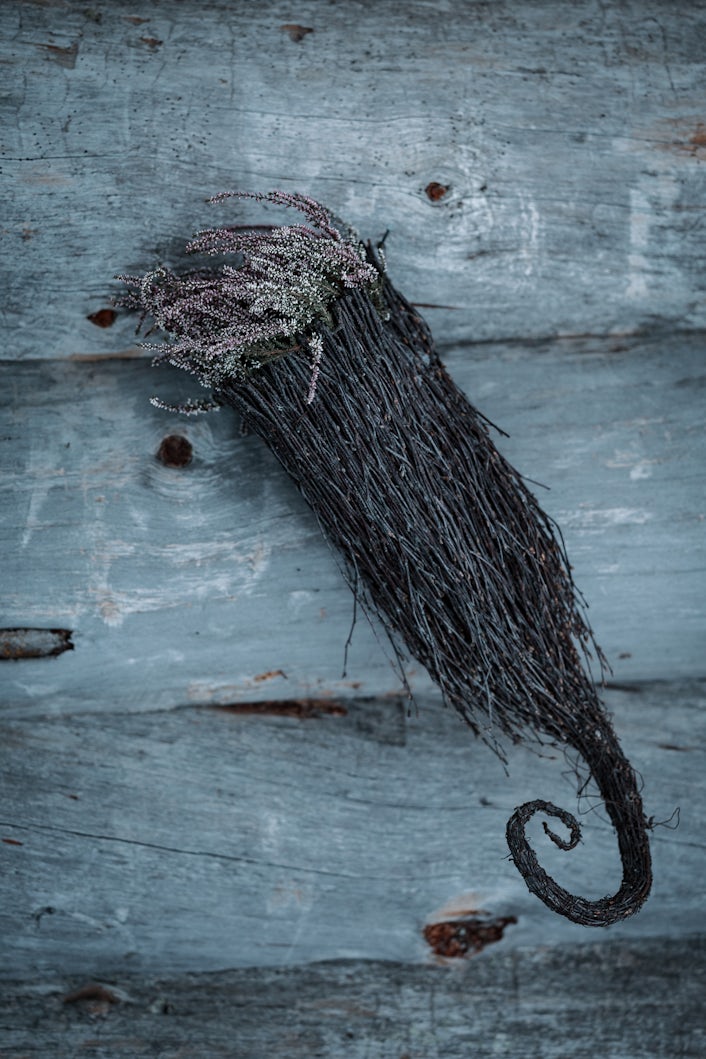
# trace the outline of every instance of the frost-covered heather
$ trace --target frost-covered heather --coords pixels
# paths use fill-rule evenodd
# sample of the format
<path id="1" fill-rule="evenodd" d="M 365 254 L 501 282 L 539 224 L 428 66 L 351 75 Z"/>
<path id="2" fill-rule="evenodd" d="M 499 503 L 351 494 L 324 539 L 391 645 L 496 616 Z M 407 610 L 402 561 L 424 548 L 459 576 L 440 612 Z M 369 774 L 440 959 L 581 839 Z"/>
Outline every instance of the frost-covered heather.
<path id="1" fill-rule="evenodd" d="M 119 276 L 129 289 L 120 304 L 141 310 L 141 323 L 148 317 L 172 339 L 168 343 L 147 346 L 155 351 L 155 362 L 168 361 L 195 374 L 204 385 L 215 389 L 227 378 L 243 378 L 269 360 L 297 348 L 309 347 L 312 361 L 312 379 L 307 401 L 313 400 L 323 350 L 316 324 L 332 324 L 332 305 L 346 288 L 376 288 L 380 280 L 377 270 L 366 260 L 364 247 L 353 230 L 340 231 L 330 213 L 317 201 L 302 195 L 275 191 L 265 194 L 230 192 L 214 196 L 213 203 L 246 198 L 291 207 L 303 214 L 309 223 L 269 228 L 215 228 L 202 231 L 187 245 L 187 251 L 215 256 L 234 255 L 236 261 L 177 274 L 161 266 L 141 277 Z"/>

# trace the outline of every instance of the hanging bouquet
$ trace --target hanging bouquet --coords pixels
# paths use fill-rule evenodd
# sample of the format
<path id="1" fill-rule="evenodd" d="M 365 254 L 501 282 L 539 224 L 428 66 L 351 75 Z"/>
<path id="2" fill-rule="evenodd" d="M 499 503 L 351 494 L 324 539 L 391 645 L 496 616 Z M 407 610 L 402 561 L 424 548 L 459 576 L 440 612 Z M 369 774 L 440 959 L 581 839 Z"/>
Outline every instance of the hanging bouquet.
<path id="1" fill-rule="evenodd" d="M 130 290 L 123 300 L 171 337 L 168 343 L 154 348 L 157 362 L 167 361 L 194 374 L 212 395 L 176 408 L 189 414 L 226 403 L 239 411 L 246 427 L 260 435 L 298 486 L 332 545 L 340 552 L 356 600 L 380 617 L 397 651 L 406 650 L 425 666 L 446 700 L 501 758 L 505 739 L 559 742 L 579 754 L 600 792 L 617 836 L 624 871 L 617 893 L 594 901 L 570 894 L 545 872 L 525 836 L 526 823 L 536 812 L 559 819 L 569 831 L 564 839 L 544 824 L 545 832 L 560 849 L 574 849 L 581 835 L 573 815 L 541 799 L 517 807 L 506 827 L 511 856 L 531 891 L 555 911 L 583 925 L 605 925 L 637 912 L 650 893 L 651 867 L 648 831 L 636 774 L 623 753 L 589 672 L 591 654 L 603 665 L 572 579 L 560 534 L 519 475 L 495 448 L 486 418 L 472 406 L 442 366 L 426 323 L 387 279 L 381 246 L 374 250 L 316 201 L 298 194 L 275 192 L 263 195 L 230 192 L 213 199 L 249 198 L 297 209 L 306 222 L 288 226 L 222 227 L 200 232 L 187 249 L 227 260 L 219 265 L 178 274 L 161 267 L 141 277 L 122 277 Z"/>

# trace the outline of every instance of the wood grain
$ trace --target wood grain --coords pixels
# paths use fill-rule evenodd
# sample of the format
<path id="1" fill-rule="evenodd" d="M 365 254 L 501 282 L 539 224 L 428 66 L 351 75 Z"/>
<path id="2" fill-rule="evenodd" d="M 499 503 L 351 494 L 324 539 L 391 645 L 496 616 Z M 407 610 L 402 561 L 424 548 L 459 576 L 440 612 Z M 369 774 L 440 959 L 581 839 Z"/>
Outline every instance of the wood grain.
<path id="1" fill-rule="evenodd" d="M 549 912 L 528 891 L 507 856 L 505 824 L 516 804 L 540 796 L 575 811 L 578 783 L 562 751 L 510 748 L 509 774 L 452 712 L 425 701 L 409 718 L 400 699 L 347 702 L 346 712 L 310 718 L 243 716 L 203 707 L 135 714 L 119 712 L 4 721 L 0 734 L 3 755 L 0 792 L 0 979 L 26 979 L 58 974 L 173 973 L 253 966 L 290 966 L 312 961 L 351 958 L 426 963 L 435 958 L 423 935 L 425 924 L 475 912 L 518 919 L 506 929 L 498 949 L 592 941 L 593 934 Z M 609 929 L 611 938 L 681 937 L 698 932 L 704 850 L 700 809 L 703 793 L 706 704 L 703 683 L 655 684 L 608 690 L 606 701 L 627 754 L 645 779 L 646 812 L 663 822 L 681 806 L 679 827 L 653 830 L 655 891 L 639 916 Z M 584 842 L 574 854 L 563 854 L 548 843 L 537 821 L 531 833 L 547 869 L 570 889 L 593 897 L 613 891 L 620 878 L 615 836 L 596 799 L 580 803 Z"/>
<path id="2" fill-rule="evenodd" d="M 579 4 L 494 2 L 376 4 L 370 0 L 340 5 L 304 0 L 297 5 L 297 24 L 313 30 L 298 41 L 281 28 L 289 21 L 279 3 L 164 1 L 137 16 L 128 0 L 90 6 L 68 2 L 1 4 L 0 48 L 7 91 L 3 98 L 2 177 L 11 193 L 2 224 L 5 357 L 59 356 L 125 347 L 131 330 L 122 318 L 106 330 L 87 319 L 108 306 L 113 274 L 178 260 L 191 232 L 220 219 L 262 218 L 262 211 L 206 207 L 206 196 L 230 188 L 299 190 L 315 195 L 373 239 L 389 228 L 388 254 L 395 279 L 411 300 L 455 306 L 455 312 L 434 311 L 433 326 L 442 341 L 703 328 L 705 324 L 702 167 L 706 149 L 702 43 L 706 33 L 706 8 L 701 0 L 677 7 L 665 0 L 584 0 Z M 430 185 L 448 189 L 439 198 L 427 192 Z"/>
<path id="3" fill-rule="evenodd" d="M 0 231 L 0 513 L 2 630 L 25 630 L 21 644 L 45 648 L 59 629 L 73 651 L 0 662 L 0 1057 L 272 1055 L 428 1059 L 491 1055 L 628 1059 L 703 1055 L 702 828 L 704 721 L 704 213 L 706 3 L 641 0 L 349 3 L 162 0 L 150 5 L 27 0 L 0 5 L 0 162 L 5 193 Z M 352 619 L 351 597 L 309 511 L 256 438 L 243 438 L 231 413 L 183 422 L 149 406 L 148 396 L 187 397 L 188 379 L 149 369 L 128 315 L 111 307 L 115 273 L 184 263 L 183 244 L 195 229 L 221 221 L 283 221 L 282 211 L 206 206 L 208 194 L 232 188 L 301 190 L 320 198 L 372 239 L 391 229 L 386 246 L 392 280 L 424 309 L 452 373 L 480 409 L 512 435 L 500 448 L 536 486 L 561 528 L 598 637 L 615 670 L 606 700 L 625 748 L 645 780 L 646 810 L 662 822 L 681 806 L 680 827 L 654 829 L 655 891 L 642 914 L 599 938 L 550 914 L 528 894 L 506 855 L 504 823 L 517 802 L 541 796 L 573 809 L 577 785 L 563 755 L 511 748 L 510 776 L 438 701 L 423 673 L 408 667 L 420 708 L 408 715 L 399 677 L 367 621 L 358 621 L 344 678 L 343 654 Z M 547 868 L 580 893 L 607 893 L 618 881 L 615 841 L 599 810 L 584 815 L 585 843 L 565 864 L 535 836 Z M 496 945 L 456 969 L 437 965 L 423 934 L 427 924 L 479 911 L 516 920 Z M 163 441 L 180 433 L 189 450 Z"/>
<path id="4" fill-rule="evenodd" d="M 251 1059 L 255 1056 L 285 1056 L 289 1059 L 451 1059 L 515 1059 L 519 1055 L 532 1059 L 591 1059 L 677 1059 L 702 1057 L 705 1032 L 702 999 L 706 981 L 704 940 L 663 938 L 641 943 L 602 941 L 586 945 L 483 955 L 462 970 L 443 967 L 426 968 L 357 961 L 331 962 L 293 969 L 232 971 L 215 975 L 173 977 L 115 975 L 99 989 L 116 1000 L 105 1000 L 86 978 L 62 976 L 43 979 L 40 985 L 10 988 L 0 1002 L 0 1028 L 3 1032 L 2 1059 L 70 1059 L 83 1054 L 96 1059 L 126 1059 L 153 1055 L 165 1059 Z M 65 1004 L 64 998 L 83 990 L 83 998 Z"/>
<path id="5" fill-rule="evenodd" d="M 150 407 L 148 395 L 184 396 L 190 381 L 173 370 L 152 371 L 143 361 L 115 360 L 0 365 L 0 445 L 4 467 L 1 518 L 6 594 L 0 625 L 72 629 L 75 649 L 56 659 L 27 660 L 1 667 L 2 709 L 24 714 L 77 709 L 149 709 L 183 704 L 400 692 L 401 683 L 382 644 L 364 618 L 358 622 L 343 679 L 344 647 L 353 618 L 352 596 L 311 514 L 259 439 L 239 437 L 238 423 L 227 410 L 192 421 Z M 541 502 L 562 526 L 578 584 L 589 601 L 591 621 L 619 680 L 702 676 L 706 623 L 701 597 L 704 575 L 703 494 L 697 487 L 706 457 L 702 425 L 703 340 L 683 336 L 675 340 L 633 339 L 611 344 L 587 340 L 538 344 L 496 344 L 450 349 L 446 358 L 452 373 L 483 412 L 514 435 L 498 444 L 520 471 L 552 488 L 536 488 Z M 164 438 L 178 433 L 190 439 L 193 459 L 182 468 L 167 467 L 156 455 Z M 425 695 L 431 689 L 417 666 L 409 665 L 411 681 Z"/>

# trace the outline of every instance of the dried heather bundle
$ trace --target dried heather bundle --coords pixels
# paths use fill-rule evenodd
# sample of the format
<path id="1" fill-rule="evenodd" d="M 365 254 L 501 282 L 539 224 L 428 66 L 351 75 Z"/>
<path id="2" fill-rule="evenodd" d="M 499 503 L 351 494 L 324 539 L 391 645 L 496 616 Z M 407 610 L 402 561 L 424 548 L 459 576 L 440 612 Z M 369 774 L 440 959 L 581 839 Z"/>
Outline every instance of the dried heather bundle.
<path id="1" fill-rule="evenodd" d="M 128 300 L 173 337 L 156 355 L 190 371 L 214 391 L 215 403 L 230 403 L 273 450 L 316 514 L 326 537 L 341 552 L 356 596 L 379 615 L 392 638 L 424 664 L 444 695 L 477 734 L 502 755 L 496 735 L 516 740 L 528 734 L 564 744 L 580 753 L 599 789 L 618 837 L 624 877 L 616 894 L 594 901 L 570 895 L 541 868 L 525 836 L 526 823 L 535 812 L 559 818 L 570 831 L 566 841 L 544 826 L 553 843 L 568 851 L 579 842 L 580 829 L 573 815 L 545 801 L 531 801 L 516 809 L 506 828 L 510 853 L 529 888 L 553 910 L 585 925 L 606 925 L 636 912 L 652 886 L 648 830 L 635 773 L 624 756 L 586 668 L 592 641 L 555 528 L 517 473 L 495 449 L 485 421 L 444 371 L 424 321 L 387 280 L 376 256 L 350 230 L 343 232 L 322 205 L 302 196 L 275 192 L 251 197 L 300 209 L 309 225 L 246 230 L 223 228 L 199 233 L 190 248 L 211 254 L 243 254 L 245 262 L 178 276 L 163 269 L 131 280 Z"/>

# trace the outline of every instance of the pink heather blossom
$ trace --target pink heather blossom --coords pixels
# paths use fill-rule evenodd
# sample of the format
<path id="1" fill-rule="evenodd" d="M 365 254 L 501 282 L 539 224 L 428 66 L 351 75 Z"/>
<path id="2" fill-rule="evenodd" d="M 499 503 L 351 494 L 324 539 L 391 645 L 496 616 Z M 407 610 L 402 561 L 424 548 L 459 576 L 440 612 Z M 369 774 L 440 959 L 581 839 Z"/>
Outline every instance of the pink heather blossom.
<path id="1" fill-rule="evenodd" d="M 279 356 L 297 346 L 308 345 L 312 355 L 312 376 L 307 402 L 314 400 L 323 349 L 316 325 L 332 324 L 334 303 L 348 287 L 376 289 L 380 279 L 378 271 L 366 258 L 365 248 L 354 231 L 338 224 L 328 209 L 305 195 L 274 191 L 264 194 L 235 191 L 218 194 L 209 201 L 217 205 L 232 199 L 251 199 L 297 209 L 310 223 L 286 226 L 220 227 L 199 231 L 187 246 L 187 252 L 236 258 L 215 267 L 202 267 L 179 274 L 161 265 L 142 276 L 119 276 L 129 289 L 119 303 L 141 311 L 140 326 L 148 316 L 155 322 L 150 329 L 166 332 L 171 341 L 152 346 L 156 362 L 167 361 L 196 375 L 203 385 L 215 389 L 228 377 L 243 378 L 271 358 Z M 204 402 L 191 402 L 188 411 L 195 411 Z"/>

